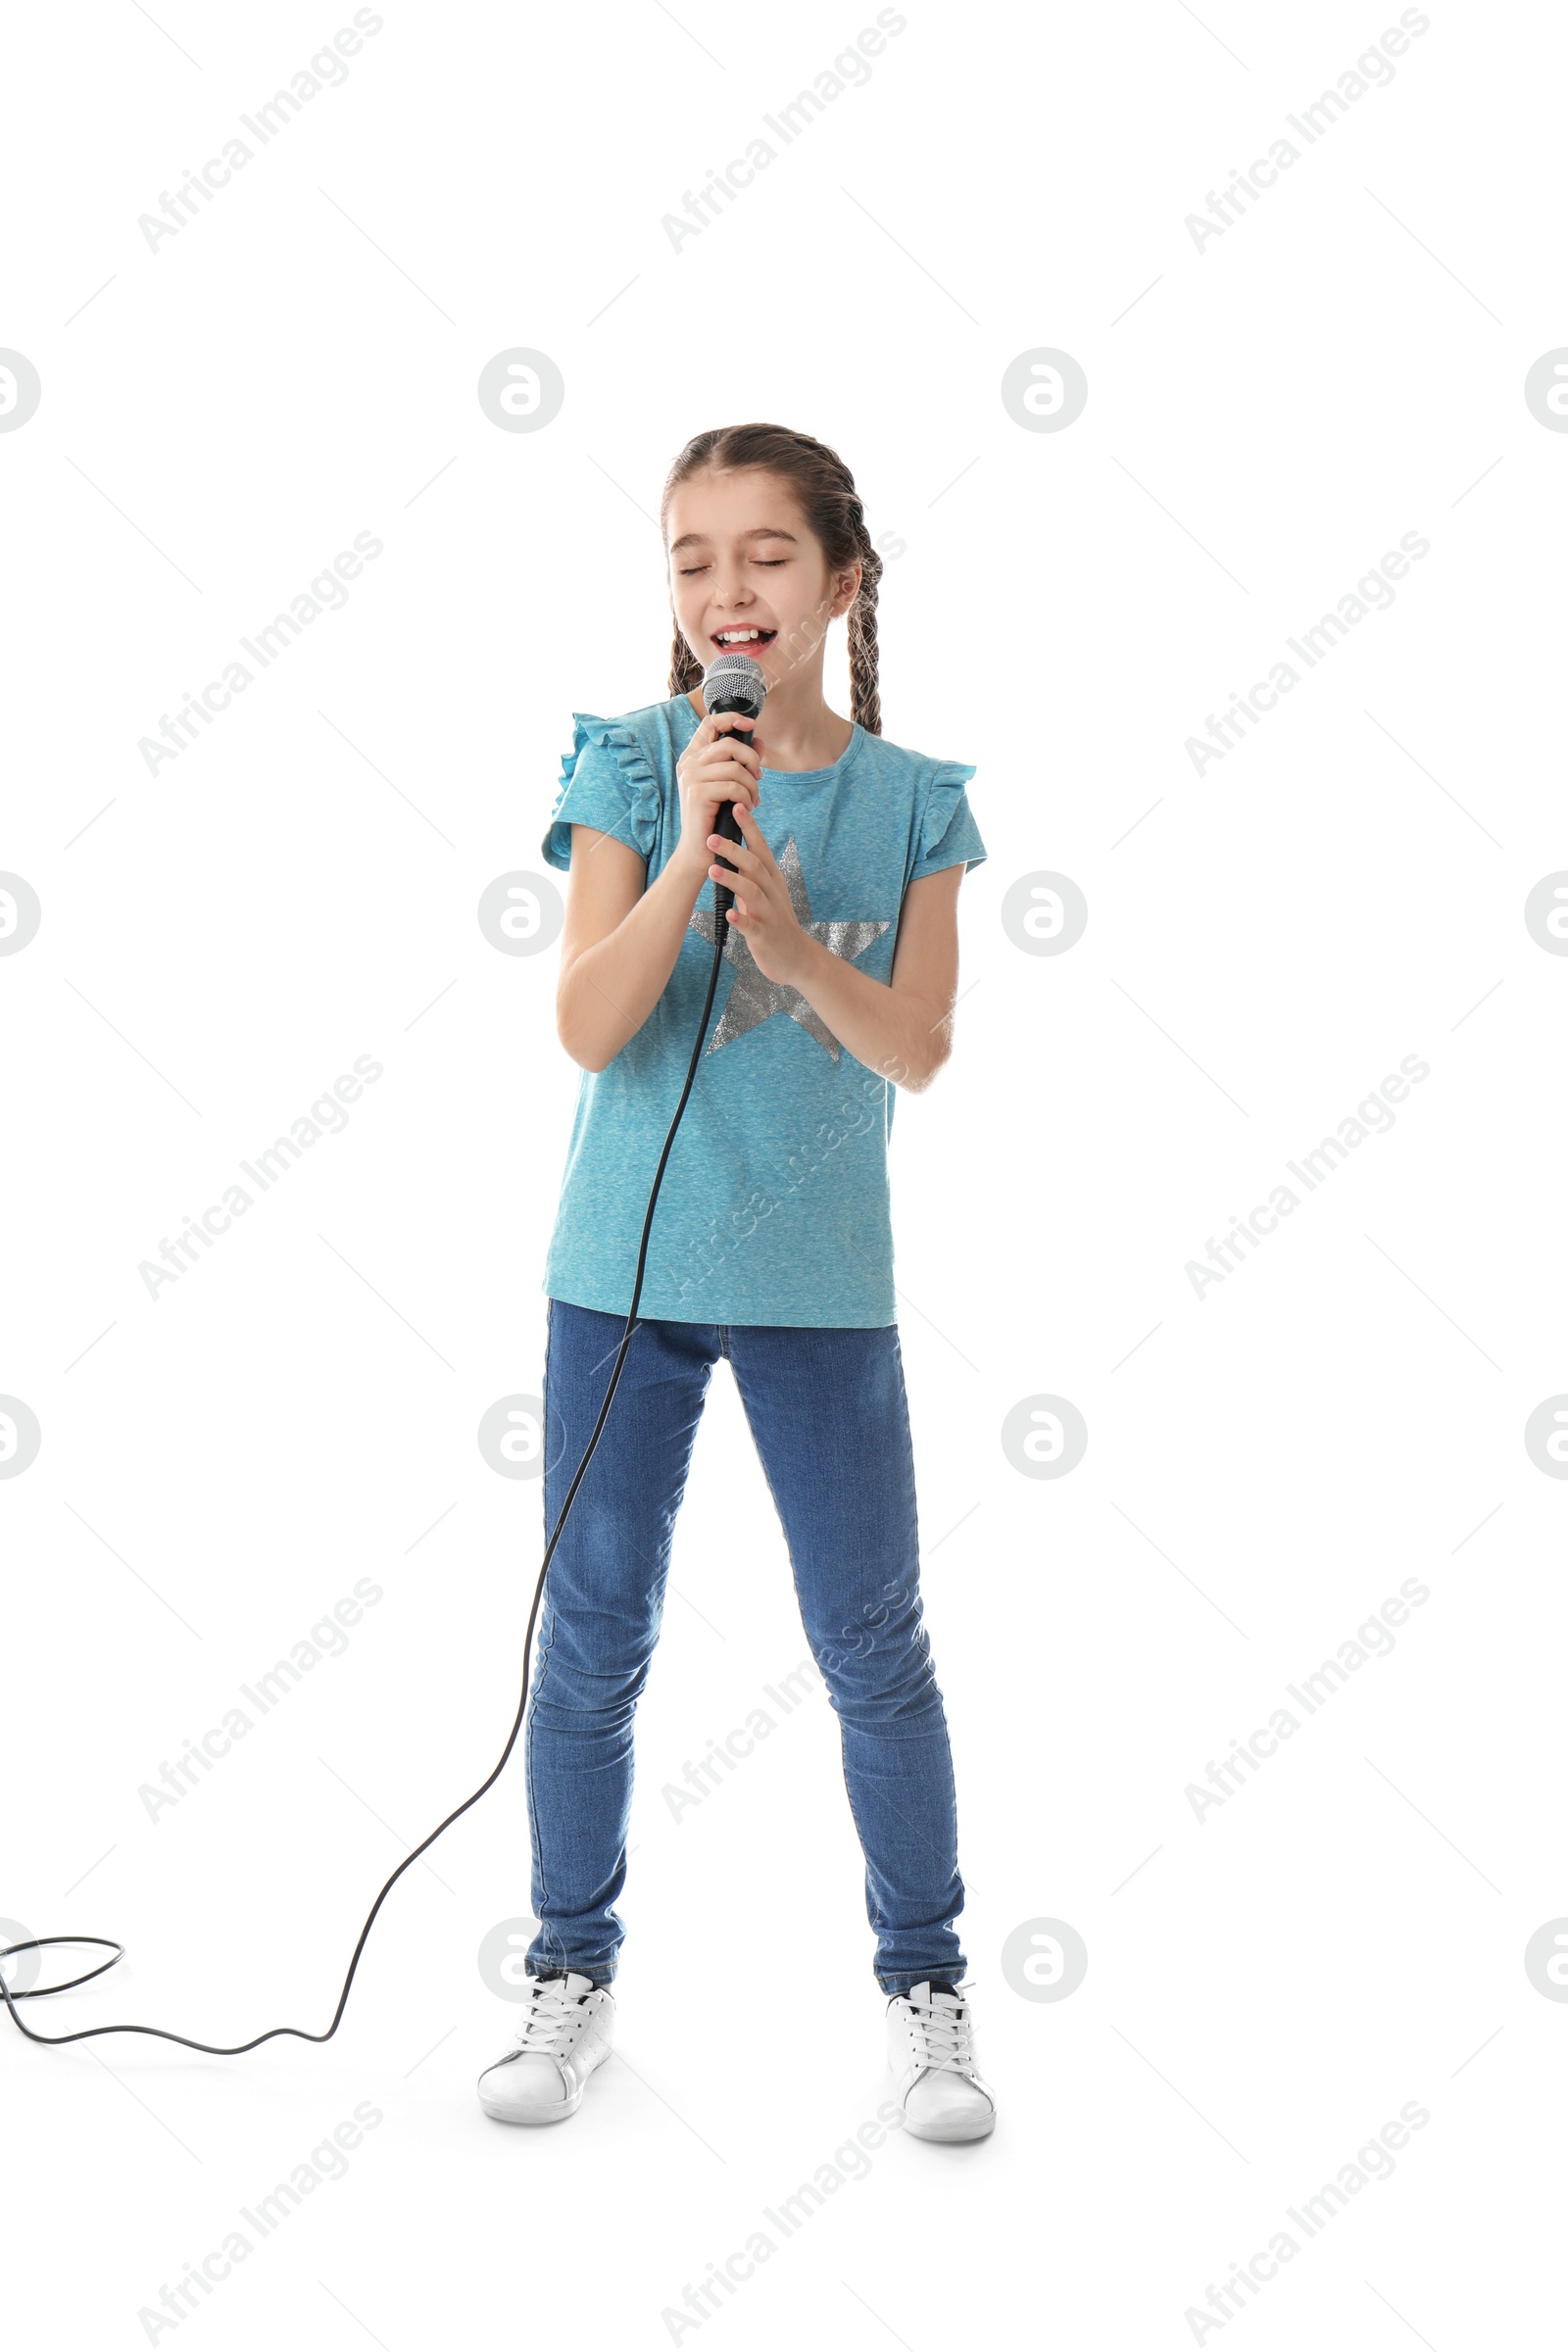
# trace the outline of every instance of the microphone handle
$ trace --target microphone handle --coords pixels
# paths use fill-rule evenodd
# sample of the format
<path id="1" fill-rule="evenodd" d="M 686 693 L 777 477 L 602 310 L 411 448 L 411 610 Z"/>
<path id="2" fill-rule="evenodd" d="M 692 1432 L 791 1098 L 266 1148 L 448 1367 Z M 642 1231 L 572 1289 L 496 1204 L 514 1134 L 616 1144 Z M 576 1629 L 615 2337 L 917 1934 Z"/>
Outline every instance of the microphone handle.
<path id="1" fill-rule="evenodd" d="M 719 805 L 715 813 L 714 830 L 727 841 L 742 845 L 743 837 L 736 815 L 733 802 Z M 727 931 L 729 927 L 725 918 L 734 899 L 733 888 L 715 881 L 714 888 L 715 920 Z M 713 861 L 732 873 L 736 868 L 715 852 Z"/>
<path id="2" fill-rule="evenodd" d="M 715 814 L 714 830 L 728 842 L 744 844 L 744 837 L 736 817 L 734 803 L 719 805 Z M 756 710 L 743 702 L 723 698 L 709 707 L 710 716 L 734 711 L 755 721 L 752 730 L 731 730 L 745 739 L 755 730 Z M 725 919 L 734 900 L 733 888 L 716 882 L 714 888 L 715 920 L 725 934 L 730 929 Z M 716 852 L 713 859 L 727 871 L 737 870 Z"/>

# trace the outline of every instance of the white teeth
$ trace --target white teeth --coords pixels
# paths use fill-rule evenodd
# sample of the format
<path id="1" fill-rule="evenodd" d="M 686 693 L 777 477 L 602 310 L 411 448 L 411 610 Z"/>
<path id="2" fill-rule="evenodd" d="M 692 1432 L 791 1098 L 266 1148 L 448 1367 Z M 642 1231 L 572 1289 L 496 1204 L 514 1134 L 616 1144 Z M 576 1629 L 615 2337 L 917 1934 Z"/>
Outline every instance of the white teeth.
<path id="1" fill-rule="evenodd" d="M 715 633 L 721 642 L 729 643 L 748 642 L 759 637 L 760 630 L 754 627 L 749 629 L 722 631 Z"/>

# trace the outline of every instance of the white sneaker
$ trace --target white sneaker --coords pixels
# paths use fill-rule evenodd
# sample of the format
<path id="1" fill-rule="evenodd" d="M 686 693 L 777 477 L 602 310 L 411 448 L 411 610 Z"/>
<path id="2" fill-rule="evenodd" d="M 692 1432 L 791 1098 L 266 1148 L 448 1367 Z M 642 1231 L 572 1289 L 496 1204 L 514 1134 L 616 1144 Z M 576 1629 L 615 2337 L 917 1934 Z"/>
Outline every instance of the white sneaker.
<path id="1" fill-rule="evenodd" d="M 557 2122 L 574 2113 L 581 2103 L 589 2075 L 611 2054 L 614 2000 L 609 1988 L 594 1989 L 591 1978 L 573 1971 L 552 1978 L 530 1978 L 528 2003 L 513 2048 L 478 2078 L 478 2096 L 486 2114 L 504 2122 L 532 2125 Z"/>
<path id="2" fill-rule="evenodd" d="M 887 2013 L 889 2065 L 897 2078 L 897 2093 L 906 2129 L 913 2135 L 938 2141 L 962 2141 L 991 2132 L 996 2119 L 996 2097 L 977 2070 L 973 2049 L 971 2010 L 961 1986 L 952 1993 L 935 1989 L 928 1980 L 889 1999 Z"/>

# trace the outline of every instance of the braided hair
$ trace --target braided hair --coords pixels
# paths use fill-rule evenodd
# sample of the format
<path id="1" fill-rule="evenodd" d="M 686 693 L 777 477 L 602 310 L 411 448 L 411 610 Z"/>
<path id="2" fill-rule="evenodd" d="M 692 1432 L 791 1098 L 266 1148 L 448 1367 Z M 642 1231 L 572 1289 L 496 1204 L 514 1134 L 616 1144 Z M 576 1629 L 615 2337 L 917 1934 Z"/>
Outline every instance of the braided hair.
<path id="1" fill-rule="evenodd" d="M 877 597 L 884 562 L 872 546 L 852 472 L 834 450 L 807 435 L 776 425 L 754 423 L 701 432 L 690 440 L 672 465 L 662 498 L 661 520 L 663 525 L 672 494 L 686 480 L 709 466 L 770 472 L 787 480 L 796 492 L 806 519 L 822 546 L 830 571 L 844 570 L 858 561 L 862 568 L 859 588 L 847 615 L 853 720 L 868 733 L 882 733 L 878 680 Z M 689 692 L 701 685 L 705 666 L 686 642 L 677 617 L 674 622 L 669 684 L 671 696 Z"/>

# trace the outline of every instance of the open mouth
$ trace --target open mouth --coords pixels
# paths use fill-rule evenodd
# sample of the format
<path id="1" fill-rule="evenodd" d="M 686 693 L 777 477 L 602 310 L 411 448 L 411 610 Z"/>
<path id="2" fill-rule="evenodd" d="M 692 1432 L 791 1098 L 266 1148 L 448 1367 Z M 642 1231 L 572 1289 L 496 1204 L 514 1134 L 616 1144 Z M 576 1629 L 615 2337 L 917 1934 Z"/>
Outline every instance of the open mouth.
<path id="1" fill-rule="evenodd" d="M 723 651 L 746 651 L 770 644 L 778 634 L 775 629 L 750 625 L 711 633 L 711 641 Z"/>

